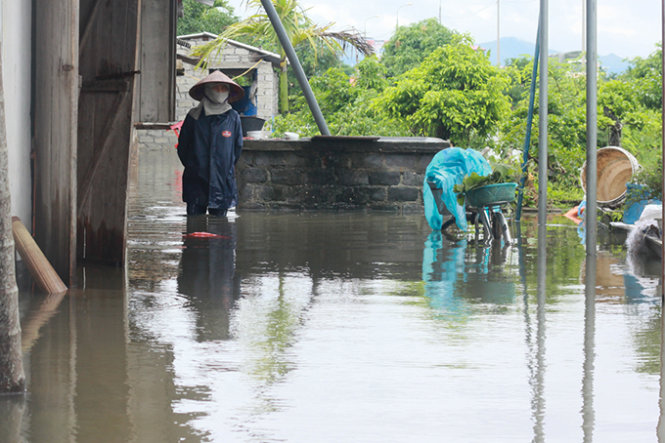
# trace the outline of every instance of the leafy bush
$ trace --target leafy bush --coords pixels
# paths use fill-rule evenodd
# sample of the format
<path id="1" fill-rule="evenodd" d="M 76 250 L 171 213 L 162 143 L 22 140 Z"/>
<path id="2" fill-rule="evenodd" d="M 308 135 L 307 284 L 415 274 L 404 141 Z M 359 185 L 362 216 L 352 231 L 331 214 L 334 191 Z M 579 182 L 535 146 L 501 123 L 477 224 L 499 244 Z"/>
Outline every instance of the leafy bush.
<path id="1" fill-rule="evenodd" d="M 470 41 L 463 40 L 457 44 L 451 44 L 438 48 L 417 67 L 400 76 L 395 85 L 386 89 L 375 104 L 383 109 L 394 118 L 404 120 L 415 135 L 433 136 L 450 140 L 457 146 L 468 146 L 474 133 L 484 138 L 496 131 L 498 123 L 509 109 L 509 100 L 503 92 L 508 84 L 506 76 L 497 68 L 492 66 L 486 54 L 473 47 Z"/>

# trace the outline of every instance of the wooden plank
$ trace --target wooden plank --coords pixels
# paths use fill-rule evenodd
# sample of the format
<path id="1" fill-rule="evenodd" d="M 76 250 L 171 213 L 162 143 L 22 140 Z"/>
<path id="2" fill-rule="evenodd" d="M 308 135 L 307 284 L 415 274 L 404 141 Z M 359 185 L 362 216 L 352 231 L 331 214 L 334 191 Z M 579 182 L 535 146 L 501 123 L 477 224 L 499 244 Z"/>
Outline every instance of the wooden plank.
<path id="1" fill-rule="evenodd" d="M 103 92 L 110 93 L 127 93 L 129 88 L 128 82 L 124 80 L 93 80 L 84 82 L 82 86 L 81 93 Z"/>
<path id="2" fill-rule="evenodd" d="M 82 25 L 83 25 L 83 29 L 81 32 L 80 42 L 80 46 L 85 46 L 85 42 L 86 42 L 92 28 L 97 18 L 97 14 L 101 8 L 100 6 L 104 0 L 96 0 L 96 2 L 92 5 L 92 9 Z"/>
<path id="3" fill-rule="evenodd" d="M 39 287 L 48 294 L 62 294 L 67 291 L 67 287 L 55 271 L 48 260 L 38 246 L 29 232 L 25 227 L 18 217 L 12 217 L 12 228 L 16 249 L 23 259 L 28 270 Z"/>
<path id="4" fill-rule="evenodd" d="M 34 6 L 35 20 L 35 103 L 34 109 L 35 129 L 34 141 L 35 159 L 35 238 L 40 247 L 60 276 L 66 282 L 71 282 L 76 268 L 76 171 L 78 103 L 78 74 L 79 0 L 35 0 Z"/>
<path id="5" fill-rule="evenodd" d="M 142 74 L 139 79 L 138 120 L 152 122 L 171 121 L 175 119 L 175 69 L 176 9 L 175 2 L 171 1 L 167 3 L 162 0 L 142 0 L 141 9 L 140 56 L 140 67 Z"/>
<path id="6" fill-rule="evenodd" d="M 79 181 L 78 190 L 78 213 L 80 214 L 84 205 L 88 203 L 91 193 L 93 179 L 97 173 L 103 160 L 108 156 L 107 154 L 110 144 L 110 136 L 112 130 L 120 116 L 120 105 L 127 100 L 127 96 L 128 90 L 124 93 L 120 93 L 115 96 L 114 103 L 111 108 L 109 114 L 105 127 L 98 139 L 101 143 L 101 149 L 96 149 L 91 162 L 85 169 L 83 179 Z"/>

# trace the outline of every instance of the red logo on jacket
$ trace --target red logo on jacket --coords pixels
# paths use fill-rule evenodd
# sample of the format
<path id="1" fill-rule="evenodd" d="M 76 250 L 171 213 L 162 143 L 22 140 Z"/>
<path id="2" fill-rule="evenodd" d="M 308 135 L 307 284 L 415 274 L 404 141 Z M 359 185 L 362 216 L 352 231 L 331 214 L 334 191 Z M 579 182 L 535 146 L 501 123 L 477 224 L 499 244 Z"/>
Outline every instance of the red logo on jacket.
<path id="1" fill-rule="evenodd" d="M 227 138 L 231 137 L 232 134 L 231 131 L 225 130 L 222 132 L 222 136 Z"/>

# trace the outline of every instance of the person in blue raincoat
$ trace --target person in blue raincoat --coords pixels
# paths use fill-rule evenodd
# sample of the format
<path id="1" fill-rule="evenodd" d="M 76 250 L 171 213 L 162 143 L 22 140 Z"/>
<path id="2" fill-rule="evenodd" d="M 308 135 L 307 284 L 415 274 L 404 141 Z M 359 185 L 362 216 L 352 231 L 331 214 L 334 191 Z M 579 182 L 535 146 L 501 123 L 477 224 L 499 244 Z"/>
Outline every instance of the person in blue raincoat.
<path id="1" fill-rule="evenodd" d="M 228 209 L 237 205 L 238 193 L 235 177 L 235 166 L 240 156 L 243 143 L 241 121 L 238 113 L 232 109 L 230 103 L 242 98 L 244 94 L 244 89 L 220 71 L 215 71 L 194 85 L 189 91 L 191 97 L 199 101 L 198 105 L 189 111 L 182 125 L 179 136 L 177 152 L 184 169 L 182 182 L 183 186 L 182 200 L 187 203 L 187 215 L 196 215 L 208 213 L 212 215 L 225 216 Z"/>

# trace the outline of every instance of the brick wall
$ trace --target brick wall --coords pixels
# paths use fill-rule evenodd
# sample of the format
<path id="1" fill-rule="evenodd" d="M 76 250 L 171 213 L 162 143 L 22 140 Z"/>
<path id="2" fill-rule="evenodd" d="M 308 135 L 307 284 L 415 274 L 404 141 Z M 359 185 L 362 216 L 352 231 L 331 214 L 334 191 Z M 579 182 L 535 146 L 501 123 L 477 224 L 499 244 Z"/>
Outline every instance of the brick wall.
<path id="1" fill-rule="evenodd" d="M 175 151 L 175 147 L 177 142 L 177 139 L 174 132 L 169 129 L 141 129 L 136 131 L 136 141 L 139 150 L 146 148 L 153 149 L 161 149 Z"/>
<path id="2" fill-rule="evenodd" d="M 236 171 L 239 193 L 239 210 L 300 210 L 357 209 L 362 208 L 403 212 L 419 212 L 423 211 L 422 187 L 425 171 L 432 158 L 437 152 L 450 146 L 448 142 L 433 138 L 381 138 L 376 140 L 348 137 L 291 141 L 283 140 L 246 140 Z M 165 129 L 140 129 L 135 132 L 138 149 L 156 149 L 175 154 L 174 147 L 177 141 L 173 131 Z"/>
<path id="3" fill-rule="evenodd" d="M 287 141 L 281 140 L 247 140 L 237 168 L 237 175 L 240 197 L 239 210 L 291 209 L 346 209 L 365 208 L 406 212 L 423 211 L 422 186 L 426 167 L 437 152 L 450 145 L 441 139 L 419 138 L 383 138 L 373 141 L 345 138 L 336 139 Z"/>

